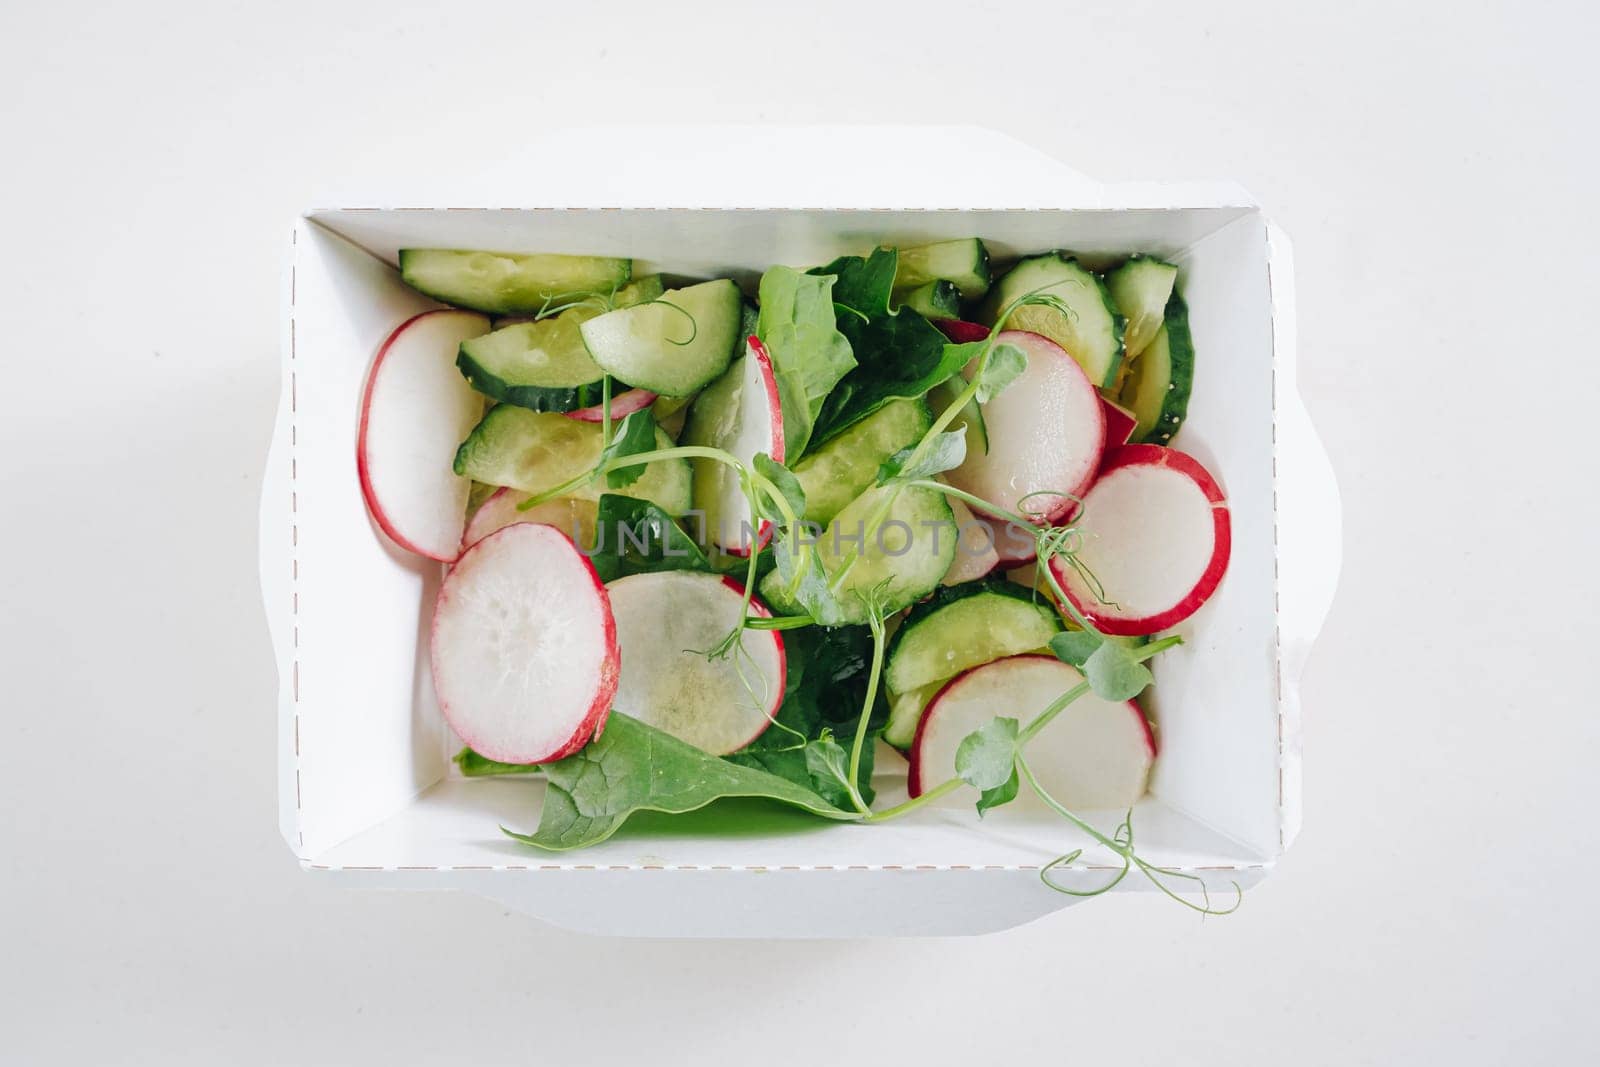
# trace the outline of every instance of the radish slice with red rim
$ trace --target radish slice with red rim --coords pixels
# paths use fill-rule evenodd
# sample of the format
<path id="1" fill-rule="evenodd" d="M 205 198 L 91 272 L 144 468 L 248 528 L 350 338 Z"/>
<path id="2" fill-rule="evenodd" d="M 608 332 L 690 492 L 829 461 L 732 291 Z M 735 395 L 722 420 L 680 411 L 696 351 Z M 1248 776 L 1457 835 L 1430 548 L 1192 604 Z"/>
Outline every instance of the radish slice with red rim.
<path id="1" fill-rule="evenodd" d="M 463 551 L 492 533 L 511 525 L 524 522 L 540 523 L 556 527 L 581 547 L 594 546 L 598 507 L 596 502 L 577 498 L 558 498 L 543 502 L 526 511 L 520 510 L 520 504 L 529 497 L 529 493 L 502 487 L 487 498 L 469 520 L 462 538 Z"/>
<path id="2" fill-rule="evenodd" d="M 769 726 L 784 698 L 787 660 L 780 632 L 745 630 L 741 635 L 743 650 L 712 660 L 705 653 L 719 644 L 740 621 L 745 590 L 730 578 L 686 570 L 638 574 L 616 579 L 608 586 L 622 652 L 622 674 L 613 703 L 616 710 L 666 732 L 713 755 L 726 755 L 747 746 Z M 770 617 L 766 607 L 753 599 L 749 606 L 752 616 Z"/>
<path id="3" fill-rule="evenodd" d="M 446 722 L 467 745 L 489 759 L 518 765 L 553 761 L 575 752 L 601 731 L 619 681 L 618 639 L 609 598 L 591 563 L 566 536 L 547 524 L 519 523 L 494 532 L 466 550 L 446 577 L 437 596 L 432 627 L 431 660 L 436 693 Z"/>
<path id="4" fill-rule="evenodd" d="M 1155 738 L 1141 710 L 1134 701 L 1106 701 L 1089 692 L 1076 699 L 1038 733 L 1025 750 L 1028 764 L 1050 795 L 1072 811 L 1127 809 L 1144 794 L 1156 753 Z M 1052 656 L 1025 653 L 974 667 L 949 682 L 932 700 L 920 721 L 910 755 L 909 792 L 913 798 L 956 776 L 955 760 L 958 747 L 965 738 L 998 716 L 1016 717 L 1024 725 L 1084 679 L 1076 669 Z"/>
<path id="5" fill-rule="evenodd" d="M 1070 511 L 1099 468 L 1105 441 L 1105 418 L 1099 394 L 1077 362 L 1059 346 L 1038 334 L 1005 330 L 996 343 L 1015 345 L 1027 356 L 1027 366 L 1014 381 L 982 407 L 988 438 L 988 451 L 970 449 L 962 465 L 944 476 L 951 484 L 993 504 L 1041 523 L 1057 522 Z"/>
<path id="6" fill-rule="evenodd" d="M 611 416 L 614 421 L 620 420 L 653 404 L 657 398 L 657 394 L 644 389 L 629 389 L 612 398 L 611 407 Z M 594 405 L 565 412 L 567 417 L 582 421 L 599 423 L 604 421 L 604 405 Z"/>
<path id="7" fill-rule="evenodd" d="M 1080 534 L 1074 555 L 1098 586 L 1060 557 L 1051 561 L 1052 571 L 1075 606 L 1103 632 L 1114 635 L 1144 635 L 1158 632 L 1188 619 L 1216 590 L 1226 570 L 1231 550 L 1231 516 L 1223 493 L 1208 471 L 1188 454 L 1158 445 L 1129 445 L 1114 450 L 1107 456 L 1100 478 L 1085 496 L 1082 510 L 1074 522 Z"/>
<path id="8" fill-rule="evenodd" d="M 483 400 L 456 369 L 455 362 L 460 343 L 488 332 L 490 322 L 485 315 L 459 310 L 436 310 L 414 316 L 394 330 L 376 353 L 363 394 L 357 441 L 357 470 L 364 498 L 372 518 L 389 538 L 407 551 L 442 562 L 454 561 L 460 551 L 470 480 L 453 473 L 452 456 L 483 414 Z"/>

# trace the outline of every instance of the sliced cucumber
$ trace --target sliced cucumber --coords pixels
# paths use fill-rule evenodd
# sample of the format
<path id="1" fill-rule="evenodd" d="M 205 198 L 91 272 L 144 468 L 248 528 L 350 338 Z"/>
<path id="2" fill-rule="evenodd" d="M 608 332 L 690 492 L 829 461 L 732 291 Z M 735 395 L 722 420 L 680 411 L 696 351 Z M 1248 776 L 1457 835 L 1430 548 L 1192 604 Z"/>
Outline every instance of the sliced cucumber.
<path id="1" fill-rule="evenodd" d="M 1118 310 L 1127 320 L 1124 340 L 1125 360 L 1130 363 L 1137 359 L 1154 338 L 1164 321 L 1165 309 L 1172 294 L 1178 272 L 1175 265 L 1148 256 L 1136 255 L 1107 275 L 1106 284 Z"/>
<path id="2" fill-rule="evenodd" d="M 558 255 L 536 255 L 436 249 L 401 249 L 398 255 L 402 280 L 419 291 L 444 303 L 494 314 L 532 314 L 563 300 L 590 293 L 610 294 L 627 283 L 631 275 L 631 259 Z"/>
<path id="3" fill-rule="evenodd" d="M 596 466 L 602 447 L 602 425 L 569 418 L 560 414 L 535 412 L 512 405 L 498 405 L 488 413 L 458 449 L 454 465 L 456 473 L 484 483 L 509 487 L 531 494 L 545 492 L 580 475 Z M 649 500 L 676 517 L 691 507 L 691 475 L 688 461 L 679 459 L 650 462 L 640 477 L 627 487 L 608 490 L 600 479 L 565 494 L 580 499 L 598 501 L 600 494 L 608 492 Z M 670 438 L 657 430 L 657 448 L 671 447 Z"/>
<path id="4" fill-rule="evenodd" d="M 887 651 L 884 682 L 892 693 L 905 693 L 946 680 L 974 666 L 1042 647 L 1062 628 L 1058 615 L 1049 604 L 1036 601 L 1030 591 L 1003 579 L 987 579 L 941 589 L 936 595 L 912 610 Z"/>
<path id="5" fill-rule="evenodd" d="M 634 386 L 669 396 L 689 396 L 722 374 L 732 360 L 742 318 L 742 299 L 738 288 L 731 280 L 721 279 L 663 293 L 656 301 L 606 313 L 581 324 L 582 338 L 596 362 L 608 373 Z"/>
<path id="6" fill-rule="evenodd" d="M 506 326 L 462 344 L 456 364 L 473 388 L 497 401 L 538 411 L 565 412 L 600 402 L 603 373 L 584 347 L 579 329 L 582 318 L 574 316 L 584 309 L 574 309 L 557 317 Z"/>
<path id="7" fill-rule="evenodd" d="M 981 408 L 975 397 L 968 401 L 948 427 L 950 431 L 966 431 L 966 446 L 969 454 L 978 453 L 987 454 L 989 447 L 987 428 Z M 954 378 L 931 389 L 927 395 L 930 408 L 935 414 L 941 413 L 958 398 L 960 393 L 967 384 L 965 378 Z"/>
<path id="8" fill-rule="evenodd" d="M 1061 299 L 1068 313 L 1038 303 L 1018 308 L 1007 320 L 1006 329 L 1029 331 L 1049 338 L 1072 355 L 1096 386 L 1113 385 L 1123 356 L 1123 321 L 1100 278 L 1062 251 L 1021 259 L 996 285 L 985 305 L 982 321 L 990 326 L 1011 303 L 1033 292 L 1043 292 Z"/>
<path id="9" fill-rule="evenodd" d="M 989 289 L 991 277 L 988 251 L 978 238 L 967 238 L 899 249 L 894 289 L 900 291 L 915 289 L 937 280 L 946 280 L 955 284 L 964 298 L 975 299 L 984 295 Z"/>
<path id="10" fill-rule="evenodd" d="M 461 345 L 456 366 L 475 389 L 493 399 L 538 411 L 566 411 L 601 403 L 603 370 L 594 362 L 582 340 L 580 325 L 607 310 L 598 300 L 540 320 L 514 322 Z M 664 287 L 659 275 L 650 275 L 623 288 L 611 300 L 614 307 L 629 307 L 660 295 Z"/>
<path id="11" fill-rule="evenodd" d="M 1134 414 L 1138 421 L 1131 440 L 1137 443 L 1169 444 L 1180 428 L 1185 417 L 1192 387 L 1194 367 L 1194 351 L 1184 300 L 1174 291 L 1166 307 L 1164 324 L 1158 329 L 1154 338 L 1131 368 L 1119 396 L 1120 403 Z"/>
<path id="12" fill-rule="evenodd" d="M 960 319 L 960 293 L 955 283 L 943 279 L 934 281 L 906 292 L 901 298 L 901 305 L 931 319 Z"/>
<path id="13" fill-rule="evenodd" d="M 841 624 L 864 624 L 867 618 L 866 594 L 877 591 L 883 611 L 895 611 L 914 603 L 934 590 L 952 563 L 957 548 L 951 510 L 943 494 L 933 489 L 886 487 L 871 488 L 842 510 L 818 537 L 815 546 L 830 584 L 854 549 L 858 555 L 836 594 L 844 609 Z M 786 595 L 784 579 L 776 569 L 765 576 L 759 589 L 770 607 L 790 615 L 803 612 Z M 876 536 L 866 534 L 866 523 L 888 494 L 897 494 Z M 942 535 L 934 537 L 932 527 L 941 526 Z"/>
<path id="14" fill-rule="evenodd" d="M 830 522 L 854 499 L 876 483 L 879 465 L 896 453 L 915 444 L 929 429 L 932 421 L 927 406 L 919 399 L 895 399 L 827 441 L 824 445 L 804 457 L 793 469 L 806 495 L 806 520 L 825 525 Z"/>
<path id="15" fill-rule="evenodd" d="M 924 709 L 945 685 L 942 681 L 901 694 L 892 694 L 889 699 L 890 713 L 882 735 L 884 740 L 895 748 L 906 750 L 910 748 L 914 740 L 917 727 Z"/>

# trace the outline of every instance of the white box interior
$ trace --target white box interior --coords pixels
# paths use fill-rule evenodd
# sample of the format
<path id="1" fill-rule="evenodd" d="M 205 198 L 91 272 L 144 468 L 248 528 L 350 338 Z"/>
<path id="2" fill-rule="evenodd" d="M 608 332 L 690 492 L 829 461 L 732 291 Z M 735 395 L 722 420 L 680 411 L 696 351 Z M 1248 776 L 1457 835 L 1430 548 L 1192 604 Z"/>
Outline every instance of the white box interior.
<path id="1" fill-rule="evenodd" d="M 503 837 L 499 825 L 529 830 L 537 821 L 540 782 L 460 779 L 448 758 L 458 747 L 438 714 L 427 673 L 426 625 L 439 568 L 391 547 L 368 519 L 357 483 L 354 449 L 358 397 L 372 352 L 395 324 L 431 303 L 402 285 L 393 267 L 399 247 L 453 247 L 631 256 L 639 273 L 734 277 L 749 290 L 767 264 L 813 265 L 883 244 L 911 244 L 977 234 L 1000 262 L 1033 251 L 1065 247 L 1090 257 L 1146 250 L 1177 262 L 1199 357 L 1190 414 L 1178 444 L 1211 468 L 1231 501 L 1234 552 L 1217 596 L 1180 629 L 1187 644 L 1158 658 L 1152 709 L 1161 747 L 1150 793 L 1134 815 L 1140 850 L 1150 861 L 1245 879 L 1269 867 L 1292 835 L 1295 803 L 1285 795 L 1286 733 L 1275 594 L 1274 433 L 1274 307 L 1268 223 L 1248 202 L 1218 202 L 1209 206 L 1060 210 L 524 209 L 314 211 L 294 227 L 283 411 L 263 513 L 263 581 L 284 679 L 281 778 L 284 834 L 305 865 L 321 869 L 538 871 L 542 868 L 899 868 L 1031 870 L 1081 843 L 1061 820 L 1023 801 L 977 819 L 969 801 L 874 827 L 824 825 L 785 811 L 734 802 L 686 818 L 640 818 L 604 844 L 572 854 L 544 854 Z M 904 784 L 898 755 L 882 749 L 877 783 L 886 803 Z M 1089 851 L 1077 865 L 1082 873 L 1108 861 Z"/>

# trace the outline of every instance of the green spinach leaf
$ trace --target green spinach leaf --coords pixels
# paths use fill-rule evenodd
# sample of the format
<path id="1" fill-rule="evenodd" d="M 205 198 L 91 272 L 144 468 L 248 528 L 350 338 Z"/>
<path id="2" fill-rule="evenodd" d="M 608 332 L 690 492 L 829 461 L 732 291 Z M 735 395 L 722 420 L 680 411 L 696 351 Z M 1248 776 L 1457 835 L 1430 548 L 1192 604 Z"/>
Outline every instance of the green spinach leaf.
<path id="1" fill-rule="evenodd" d="M 788 459 L 798 461 L 807 447 L 815 421 L 829 392 L 856 364 L 849 340 L 837 329 L 833 290 L 835 278 L 824 275 L 802 273 L 789 267 L 775 266 L 764 273 L 759 286 L 760 307 L 755 331 L 771 358 L 782 405 Z"/>
<path id="2" fill-rule="evenodd" d="M 615 429 L 613 438 L 603 451 L 599 461 L 603 464 L 610 460 L 652 451 L 656 446 L 656 423 L 649 407 L 628 415 Z M 646 464 L 641 464 L 610 471 L 605 475 L 607 488 L 621 488 L 631 485 L 639 479 L 646 469 Z"/>
<path id="3" fill-rule="evenodd" d="M 812 443 L 821 443 L 895 398 L 921 396 L 959 371 L 969 357 L 962 346 L 947 344 L 944 334 L 924 317 L 909 309 L 891 310 L 890 297 L 899 254 L 894 250 L 879 248 L 869 257 L 843 257 L 826 266 L 812 270 L 813 275 L 834 275 L 833 299 L 839 310 L 838 327 L 850 344 L 856 363 L 826 398 L 812 430 Z"/>
<path id="4" fill-rule="evenodd" d="M 602 583 L 635 573 L 677 570 L 692 570 L 712 573 L 716 571 L 698 544 L 684 532 L 668 514 L 650 501 L 614 494 L 601 495 L 597 511 L 596 534 L 598 542 L 589 556 Z"/>
<path id="5" fill-rule="evenodd" d="M 784 633 L 788 668 L 785 697 L 772 725 L 745 749 L 726 758 L 735 762 L 759 768 L 814 790 L 837 807 L 849 809 L 847 756 L 836 738 L 853 739 L 866 692 L 872 652 L 871 632 L 864 626 L 831 628 L 809 627 Z M 874 744 L 864 746 L 857 788 L 869 804 L 874 796 L 870 783 L 873 767 Z M 887 721 L 888 703 L 881 689 L 867 724 L 872 736 L 879 732 Z"/>
<path id="6" fill-rule="evenodd" d="M 606 841 L 635 811 L 685 813 L 727 797 L 769 798 L 825 818 L 849 821 L 858 817 L 831 804 L 811 790 L 764 771 L 712 756 L 655 728 L 613 711 L 601 735 L 573 756 L 544 766 L 548 785 L 539 823 L 532 835 L 501 828 L 509 837 L 548 850 L 570 850 Z"/>

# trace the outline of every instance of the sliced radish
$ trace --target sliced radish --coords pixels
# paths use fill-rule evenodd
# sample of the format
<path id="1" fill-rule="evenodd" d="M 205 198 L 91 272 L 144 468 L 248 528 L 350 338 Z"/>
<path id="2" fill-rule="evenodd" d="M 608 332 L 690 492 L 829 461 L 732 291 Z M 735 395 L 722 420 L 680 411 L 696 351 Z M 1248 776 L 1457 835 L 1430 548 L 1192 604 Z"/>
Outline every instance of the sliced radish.
<path id="1" fill-rule="evenodd" d="M 760 452 L 780 463 L 785 462 L 785 439 L 780 401 L 770 356 L 756 336 L 748 337 L 745 357 L 732 363 L 727 372 L 702 391 L 693 404 L 682 435 L 682 444 L 720 448 L 747 464 Z M 771 522 L 763 519 L 758 530 L 736 471 L 714 460 L 694 459 L 694 507 L 704 514 L 705 529 L 710 539 L 731 555 L 748 556 L 754 539 L 764 546 L 771 533 Z"/>
<path id="2" fill-rule="evenodd" d="M 1051 561 L 1052 570 L 1075 606 L 1103 632 L 1115 635 L 1152 634 L 1186 620 L 1214 593 L 1227 567 L 1231 546 L 1230 514 L 1223 493 L 1208 471 L 1188 454 L 1157 445 L 1131 445 L 1112 450 L 1075 523 L 1082 535 L 1076 558 L 1101 587 L 1097 594 L 1079 571 L 1058 558 Z"/>
<path id="3" fill-rule="evenodd" d="M 963 502 L 953 497 L 948 497 L 947 501 L 951 507 L 957 540 L 957 552 L 954 561 L 941 582 L 946 586 L 959 584 L 980 578 L 992 571 L 1000 561 L 991 532 L 977 520 Z"/>
<path id="4" fill-rule="evenodd" d="M 620 666 L 617 633 L 607 592 L 589 562 L 566 536 L 547 524 L 519 523 L 501 529 L 473 545 L 457 561 L 440 588 L 433 616 L 431 658 L 436 693 L 446 721 L 463 741 L 480 754 L 500 762 L 526 764 L 553 761 L 574 753 L 602 729 L 618 684 Z"/>
<path id="5" fill-rule="evenodd" d="M 766 729 L 783 701 L 787 660 L 780 632 L 747 630 L 741 636 L 744 652 L 715 659 L 705 655 L 737 626 L 744 608 L 744 589 L 730 578 L 690 571 L 633 574 L 613 581 L 608 587 L 623 655 L 621 679 L 613 702 L 615 709 L 717 756 L 743 749 Z M 751 614 L 769 618 L 768 609 L 752 599 Z"/>
<path id="6" fill-rule="evenodd" d="M 1112 702 L 1087 693 L 1070 704 L 1031 741 L 1026 750 L 1028 764 L 1050 795 L 1071 810 L 1126 809 L 1143 796 L 1157 751 L 1153 735 L 1140 707 L 1133 701 Z M 998 716 L 1016 717 L 1024 725 L 1083 679 L 1079 671 L 1052 656 L 1024 653 L 972 668 L 949 682 L 932 701 L 922 717 L 911 752 L 908 786 L 912 798 L 955 776 L 956 752 L 963 739 Z"/>
<path id="7" fill-rule="evenodd" d="M 581 547 L 593 546 L 598 505 L 593 501 L 574 498 L 558 498 L 544 502 L 526 511 L 519 510 L 520 503 L 528 498 L 529 493 L 502 487 L 487 498 L 468 522 L 461 541 L 463 551 L 490 534 L 510 525 L 523 522 L 540 523 L 553 526 L 565 533 Z"/>
<path id="8" fill-rule="evenodd" d="M 1099 394 L 1077 362 L 1060 347 L 1040 335 L 1019 331 L 1004 331 L 996 342 L 1018 346 L 1027 357 L 1027 368 L 983 409 L 988 435 L 988 451 L 970 450 L 962 465 L 944 475 L 950 483 L 1000 507 L 1047 524 L 1062 518 L 1074 505 L 1073 497 L 1087 487 L 1099 468 L 1105 441 L 1105 420 Z"/>
<path id="9" fill-rule="evenodd" d="M 418 555 L 444 562 L 454 561 L 460 549 L 470 480 L 453 472 L 451 460 L 459 444 L 483 415 L 483 400 L 455 368 L 459 344 L 489 331 L 489 320 L 485 315 L 459 310 L 437 310 L 416 315 L 394 330 L 379 349 L 369 372 L 361 406 L 357 447 L 357 470 L 364 498 L 375 523 L 399 546 Z"/>
<path id="10" fill-rule="evenodd" d="M 1102 397 L 1101 401 L 1106 425 L 1105 446 L 1108 450 L 1129 442 L 1137 426 L 1137 417 L 1127 409 Z"/>
<path id="11" fill-rule="evenodd" d="M 1036 543 L 1033 533 L 1010 520 L 998 519 L 983 515 L 975 515 L 975 520 L 987 526 L 997 554 L 997 565 L 1008 568 L 1031 562 L 1036 558 Z"/>
<path id="12" fill-rule="evenodd" d="M 990 331 L 989 327 L 961 320 L 949 319 L 945 320 L 934 320 L 934 325 L 940 329 L 953 343 L 967 343 L 986 339 Z"/>
<path id="13" fill-rule="evenodd" d="M 644 389 L 629 389 L 612 398 L 611 407 L 612 420 L 618 420 L 652 405 L 657 398 L 657 394 Z M 604 421 L 604 405 L 595 405 L 566 412 L 567 417 L 582 421 L 599 423 Z"/>

